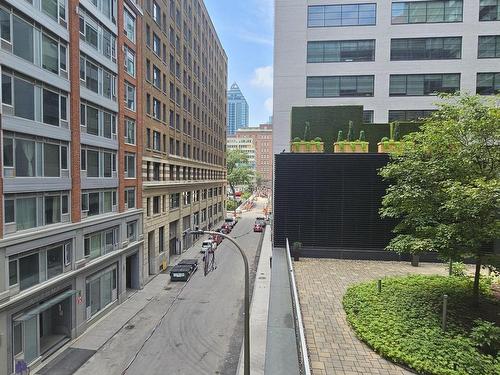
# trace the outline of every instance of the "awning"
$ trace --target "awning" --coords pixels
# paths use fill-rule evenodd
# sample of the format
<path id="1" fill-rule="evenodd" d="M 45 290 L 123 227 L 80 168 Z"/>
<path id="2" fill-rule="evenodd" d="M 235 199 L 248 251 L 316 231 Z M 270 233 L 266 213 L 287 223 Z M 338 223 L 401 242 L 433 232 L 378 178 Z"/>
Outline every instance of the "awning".
<path id="1" fill-rule="evenodd" d="M 49 300 L 48 300 L 26 312 L 25 312 L 20 316 L 14 319 L 16 322 L 29 320 L 35 317 L 42 312 L 48 309 L 70 297 L 78 293 L 77 291 L 73 290 L 68 290 L 64 292 Z"/>

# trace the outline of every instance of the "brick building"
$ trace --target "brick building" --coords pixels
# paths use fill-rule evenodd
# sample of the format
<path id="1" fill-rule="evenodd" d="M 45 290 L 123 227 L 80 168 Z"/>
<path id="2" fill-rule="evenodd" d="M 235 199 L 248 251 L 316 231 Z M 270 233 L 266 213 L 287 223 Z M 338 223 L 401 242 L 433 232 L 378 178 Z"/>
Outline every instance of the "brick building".
<path id="1" fill-rule="evenodd" d="M 0 0 L 0 64 L 1 76 L 0 119 L 2 146 L 0 195 L 2 199 L 0 214 L 0 369 L 0 375 L 13 374 L 19 364 L 34 366 L 72 339 L 80 335 L 94 321 L 126 298 L 128 290 L 141 288 L 143 284 L 143 248 L 141 199 L 143 66 L 138 58 L 142 56 L 142 10 L 135 2 L 127 0 L 88 0 L 26 1 Z"/>
<path id="2" fill-rule="evenodd" d="M 209 228 L 224 217 L 225 183 L 226 179 L 225 162 L 226 120 L 227 57 L 222 47 L 203 1 L 155 0 L 146 0 L 144 14 L 145 45 L 141 63 L 145 66 L 144 133 L 144 147 L 142 172 L 143 182 L 144 230 L 145 238 L 144 271 L 145 277 L 152 277 L 170 264 L 171 257 L 190 247 L 194 240 L 188 231 L 194 227 Z"/>
<path id="3" fill-rule="evenodd" d="M 239 139 L 248 138 L 253 140 L 253 146 L 255 149 L 255 160 L 256 172 L 261 175 L 265 184 L 270 187 L 271 185 L 273 173 L 272 142 L 273 135 L 272 124 L 262 124 L 258 127 L 250 127 L 237 130 L 235 137 Z"/>

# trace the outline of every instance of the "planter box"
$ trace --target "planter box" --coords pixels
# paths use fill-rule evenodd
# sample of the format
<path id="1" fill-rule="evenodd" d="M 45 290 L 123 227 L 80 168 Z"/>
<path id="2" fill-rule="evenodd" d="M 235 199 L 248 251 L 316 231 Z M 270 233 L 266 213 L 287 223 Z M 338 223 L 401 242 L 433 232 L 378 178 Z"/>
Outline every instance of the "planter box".
<path id="1" fill-rule="evenodd" d="M 291 147 L 291 152 L 294 153 L 323 153 L 324 151 L 324 143 L 322 142 L 305 142 L 301 141 L 303 142 L 292 142 Z"/>
<path id="2" fill-rule="evenodd" d="M 313 153 L 323 153 L 324 151 L 324 142 L 310 142 L 310 152 Z"/>
<path id="3" fill-rule="evenodd" d="M 378 148 L 378 153 L 394 153 L 401 152 L 403 147 L 403 146 L 402 142 L 393 141 L 389 141 L 387 142 L 380 142 L 377 144 Z"/>
<path id="4" fill-rule="evenodd" d="M 367 142 L 362 142 L 356 141 L 358 142 L 338 142 L 334 143 L 334 152 L 337 153 L 368 153 L 369 151 L 369 143 Z"/>

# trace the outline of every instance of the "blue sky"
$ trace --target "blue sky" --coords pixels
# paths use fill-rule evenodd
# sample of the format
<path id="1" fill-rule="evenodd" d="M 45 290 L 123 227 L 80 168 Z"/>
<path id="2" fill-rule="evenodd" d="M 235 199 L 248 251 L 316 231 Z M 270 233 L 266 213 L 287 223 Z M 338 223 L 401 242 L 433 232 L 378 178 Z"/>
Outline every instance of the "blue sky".
<path id="1" fill-rule="evenodd" d="M 250 109 L 250 126 L 254 126 L 267 121 L 272 112 L 272 75 L 273 53 L 273 0 L 205 0 L 206 5 L 229 60 L 228 73 L 228 87 L 236 80 L 248 102 Z"/>

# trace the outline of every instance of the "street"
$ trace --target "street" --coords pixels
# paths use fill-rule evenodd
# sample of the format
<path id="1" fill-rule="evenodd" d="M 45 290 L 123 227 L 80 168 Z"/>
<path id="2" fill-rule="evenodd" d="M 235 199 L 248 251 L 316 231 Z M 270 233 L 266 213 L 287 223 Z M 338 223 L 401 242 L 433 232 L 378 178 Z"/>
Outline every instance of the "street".
<path id="1" fill-rule="evenodd" d="M 75 373 L 79 375 L 118 374 L 223 374 L 232 375 L 236 373 L 243 337 L 243 311 L 244 273 L 243 262 L 238 251 L 226 240 L 221 243 L 216 252 L 216 270 L 204 278 L 201 263 L 201 254 L 196 253 L 200 260 L 199 269 L 187 283 L 170 283 L 137 314 L 129 321 L 127 325 L 102 346 L 89 361 Z M 257 250 L 261 239 L 261 233 L 253 233 L 254 218 L 262 213 L 264 200 L 260 200 L 252 212 L 244 213 L 230 235 L 237 240 L 247 254 L 251 269 L 252 287 L 258 258 Z"/>

